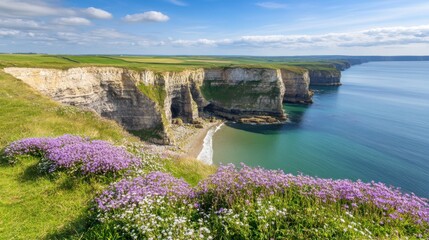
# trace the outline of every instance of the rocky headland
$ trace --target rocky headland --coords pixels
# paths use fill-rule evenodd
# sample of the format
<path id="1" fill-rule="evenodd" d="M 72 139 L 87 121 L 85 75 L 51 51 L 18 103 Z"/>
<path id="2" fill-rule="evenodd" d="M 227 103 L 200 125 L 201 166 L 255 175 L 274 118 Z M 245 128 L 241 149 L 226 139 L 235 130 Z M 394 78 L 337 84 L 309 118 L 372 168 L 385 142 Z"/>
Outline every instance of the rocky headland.
<path id="1" fill-rule="evenodd" d="M 64 104 L 90 109 L 107 118 L 114 120 L 133 133 L 144 138 L 150 138 L 153 142 L 165 144 L 174 144 L 176 140 L 172 125 L 177 119 L 186 124 L 201 125 L 197 119 L 214 117 L 246 123 L 278 123 L 284 121 L 287 117 L 283 110 L 283 102 L 302 103 L 311 103 L 313 92 L 308 88 L 312 85 L 339 85 L 341 75 L 340 70 L 348 66 L 333 66 L 332 68 L 319 70 L 301 68 L 297 70 L 283 69 L 235 67 L 223 68 L 204 68 L 174 72 L 170 71 L 162 72 L 156 72 L 148 70 L 140 71 L 114 67 L 84 67 L 65 69 L 25 68 L 10 67 L 3 70 L 21 80 L 45 95 Z"/>

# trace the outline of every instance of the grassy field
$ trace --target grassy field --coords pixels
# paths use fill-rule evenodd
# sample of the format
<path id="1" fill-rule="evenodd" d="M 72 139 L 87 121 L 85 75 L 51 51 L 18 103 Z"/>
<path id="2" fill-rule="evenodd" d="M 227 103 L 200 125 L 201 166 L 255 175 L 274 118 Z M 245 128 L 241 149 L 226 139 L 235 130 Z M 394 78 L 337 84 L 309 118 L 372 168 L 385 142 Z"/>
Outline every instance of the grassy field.
<path id="1" fill-rule="evenodd" d="M 87 181 L 71 178 L 63 174 L 53 177 L 39 174 L 37 170 L 38 159 L 27 157 L 14 167 L 10 165 L 0 158 L 0 239 L 23 239 L 62 238 L 83 232 L 88 222 L 86 218 L 88 202 L 106 185 L 95 181 Z M 103 119 L 92 112 L 83 111 L 73 107 L 66 107 L 52 101 L 36 92 L 27 85 L 0 70 L 0 149 L 4 148 L 8 143 L 25 137 L 54 136 L 66 134 L 72 134 L 110 141 L 117 144 L 121 144 L 125 142 L 140 142 L 137 138 L 129 134 L 113 121 Z M 199 164 L 192 160 L 186 160 L 175 162 L 165 160 L 166 168 L 178 177 L 182 177 L 194 184 L 202 178 L 213 172 L 214 168 Z M 21 58 L 14 61 L 30 63 L 32 59 Z M 53 59 L 46 58 L 47 63 Z"/>
<path id="2" fill-rule="evenodd" d="M 122 67 L 137 70 L 152 70 L 161 72 L 164 71 L 180 71 L 185 69 L 206 68 L 241 67 L 270 68 L 281 68 L 290 70 L 296 72 L 302 72 L 303 68 L 314 69 L 328 69 L 333 70 L 331 63 L 342 61 L 309 60 L 288 58 L 237 57 L 229 57 L 185 56 L 106 56 L 80 56 L 58 55 L 20 54 L 0 54 L 0 67 L 8 67 L 12 66 L 23 67 L 34 67 L 57 68 L 65 69 L 73 67 L 92 66 L 107 66 Z"/>

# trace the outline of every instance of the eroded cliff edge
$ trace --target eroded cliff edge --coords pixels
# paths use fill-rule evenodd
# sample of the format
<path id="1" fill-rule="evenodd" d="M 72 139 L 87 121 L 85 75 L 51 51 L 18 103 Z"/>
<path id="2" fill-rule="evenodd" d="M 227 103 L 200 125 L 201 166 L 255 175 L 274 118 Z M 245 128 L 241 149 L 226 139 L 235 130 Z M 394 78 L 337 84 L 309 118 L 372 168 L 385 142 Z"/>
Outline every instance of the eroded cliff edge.
<path id="1" fill-rule="evenodd" d="M 173 118 L 180 118 L 186 122 L 191 122 L 200 116 L 209 114 L 237 121 L 241 119 L 265 116 L 281 121 L 287 119 L 283 109 L 282 101 L 307 103 L 311 101 L 312 93 L 309 89 L 312 72 L 304 69 L 298 72 L 285 69 L 253 68 L 224 68 L 187 70 L 179 72 L 170 72 L 136 71 L 122 68 L 110 67 L 84 67 L 80 68 L 71 68 L 66 70 L 35 68 L 4 68 L 6 72 L 25 82 L 42 93 L 61 103 L 91 109 L 103 116 L 114 120 L 129 130 L 137 133 L 148 131 L 156 132 L 155 136 L 159 143 L 170 143 L 171 137 L 168 129 Z"/>
<path id="2" fill-rule="evenodd" d="M 310 69 L 309 71 L 310 81 L 310 85 L 315 86 L 337 86 L 341 85 L 341 71 L 335 68 L 331 69 Z"/>

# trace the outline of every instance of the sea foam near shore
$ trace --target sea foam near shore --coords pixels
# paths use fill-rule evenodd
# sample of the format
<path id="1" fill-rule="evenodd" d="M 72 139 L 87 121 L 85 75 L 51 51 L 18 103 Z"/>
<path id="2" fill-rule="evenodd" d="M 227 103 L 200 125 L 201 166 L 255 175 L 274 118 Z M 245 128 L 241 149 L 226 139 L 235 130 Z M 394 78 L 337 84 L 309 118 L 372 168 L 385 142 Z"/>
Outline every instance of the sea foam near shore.
<path id="1" fill-rule="evenodd" d="M 223 125 L 223 123 L 219 125 L 210 129 L 207 133 L 204 139 L 203 143 L 203 147 L 201 151 L 197 157 L 197 159 L 206 163 L 210 165 L 213 164 L 213 137 L 215 133 L 219 130 L 220 130 Z"/>

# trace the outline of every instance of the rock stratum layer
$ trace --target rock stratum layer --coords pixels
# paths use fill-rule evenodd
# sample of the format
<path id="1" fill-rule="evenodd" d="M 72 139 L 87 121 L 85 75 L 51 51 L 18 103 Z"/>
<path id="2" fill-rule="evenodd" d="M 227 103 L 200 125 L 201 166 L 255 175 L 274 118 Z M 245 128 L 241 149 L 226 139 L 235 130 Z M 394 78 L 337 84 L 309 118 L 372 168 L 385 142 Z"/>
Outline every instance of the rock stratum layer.
<path id="1" fill-rule="evenodd" d="M 312 103 L 312 99 L 313 93 L 309 90 L 310 80 L 309 70 L 304 70 L 303 72 L 299 73 L 294 72 L 285 70 L 281 70 L 282 79 L 285 87 L 285 91 L 284 100 L 285 102 L 296 103 Z"/>
<path id="2" fill-rule="evenodd" d="M 314 70 L 309 70 L 310 81 L 310 85 L 315 86 L 336 86 L 341 85 L 341 72 L 340 70 L 333 68 L 335 69 L 318 70 L 320 69 Z"/>
<path id="3" fill-rule="evenodd" d="M 152 130 L 158 131 L 158 143 L 170 143 L 169 126 L 173 118 L 180 118 L 186 122 L 191 122 L 200 116 L 204 112 L 236 121 L 247 118 L 269 116 L 280 121 L 286 119 L 282 103 L 286 101 L 307 103 L 311 102 L 312 93 L 309 89 L 309 85 L 329 84 L 334 85 L 339 82 L 338 75 L 323 74 L 305 70 L 301 72 L 295 72 L 284 69 L 254 68 L 232 68 L 187 70 L 179 72 L 166 72 L 158 73 L 151 71 L 136 71 L 122 68 L 108 67 L 83 67 L 64 70 L 35 68 L 4 68 L 6 72 L 21 80 L 42 93 L 61 103 L 91 109 L 103 116 L 114 120 L 129 130 L 138 132 Z M 320 77 L 317 81 L 313 80 L 312 76 Z"/>

